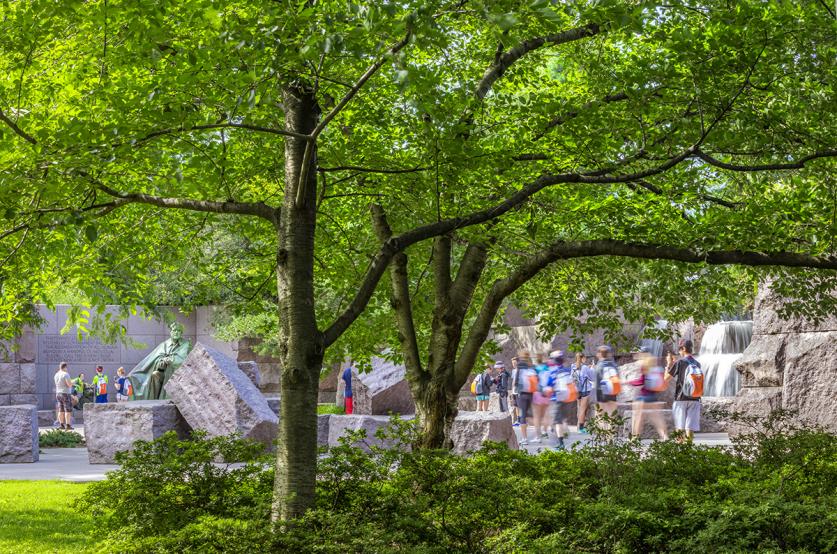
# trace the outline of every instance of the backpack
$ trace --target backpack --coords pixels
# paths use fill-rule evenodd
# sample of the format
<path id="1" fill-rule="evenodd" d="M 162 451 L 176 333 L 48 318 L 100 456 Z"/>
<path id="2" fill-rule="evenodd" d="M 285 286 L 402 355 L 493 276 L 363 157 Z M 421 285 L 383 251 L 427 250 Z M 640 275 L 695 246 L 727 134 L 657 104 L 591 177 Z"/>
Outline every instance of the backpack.
<path id="1" fill-rule="evenodd" d="M 607 366 L 603 368 L 602 379 L 600 383 L 602 394 L 609 396 L 617 396 L 621 391 L 621 382 L 617 367 L 613 366 Z"/>
<path id="2" fill-rule="evenodd" d="M 129 397 L 133 396 L 133 386 L 130 380 L 131 379 L 126 378 L 123 385 L 123 389 L 122 394 L 125 396 Z"/>
<path id="3" fill-rule="evenodd" d="M 529 367 L 519 368 L 518 378 L 520 385 L 520 392 L 525 393 L 533 393 L 539 391 L 539 381 L 538 376 L 535 370 Z"/>
<path id="4" fill-rule="evenodd" d="M 647 371 L 649 372 L 645 375 L 644 388 L 650 391 L 659 392 L 666 390 L 667 386 L 664 374 L 664 369 L 659 366 L 654 366 Z"/>
<path id="5" fill-rule="evenodd" d="M 579 394 L 575 381 L 570 373 L 562 373 L 557 376 L 556 383 L 556 397 L 560 402 L 567 403 L 575 402 L 578 398 Z"/>
<path id="6" fill-rule="evenodd" d="M 583 374 L 583 369 L 577 367 L 573 372 L 573 376 L 578 393 L 581 394 L 590 392 L 590 380 L 588 376 Z"/>
<path id="7" fill-rule="evenodd" d="M 692 356 L 685 358 L 687 365 L 684 373 L 681 391 L 683 396 L 691 398 L 698 399 L 703 396 L 704 380 L 704 374 L 700 365 Z"/>
<path id="8" fill-rule="evenodd" d="M 479 392 L 478 391 L 478 383 L 477 383 L 479 375 L 472 380 L 470 387 L 470 390 L 473 395 L 477 395 L 481 393 Z"/>
<path id="9" fill-rule="evenodd" d="M 491 388 L 493 384 L 493 378 L 488 373 L 482 373 L 483 394 L 490 394 Z"/>

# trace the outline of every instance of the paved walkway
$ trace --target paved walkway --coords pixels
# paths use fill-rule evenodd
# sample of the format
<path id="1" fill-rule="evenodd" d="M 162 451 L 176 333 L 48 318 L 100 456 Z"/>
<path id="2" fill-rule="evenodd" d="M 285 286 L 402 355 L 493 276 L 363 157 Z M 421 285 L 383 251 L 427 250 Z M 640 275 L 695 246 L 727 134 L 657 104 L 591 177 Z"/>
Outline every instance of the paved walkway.
<path id="1" fill-rule="evenodd" d="M 57 480 L 78 482 L 97 481 L 105 479 L 106 472 L 118 469 L 119 465 L 89 464 L 86 448 L 43 448 L 37 463 L 0 464 L 0 480 Z M 715 446 L 727 446 L 731 444 L 726 433 L 704 433 L 695 435 L 695 444 Z M 545 439 L 538 443 L 531 442 L 534 437 L 533 428 L 529 428 L 529 444 L 523 447 L 528 452 L 532 454 L 556 448 L 556 441 L 552 437 Z M 590 439 L 590 435 L 571 432 L 565 443 L 567 447 L 580 443 L 585 443 Z M 75 429 L 83 435 L 83 425 Z M 515 429 L 519 440 L 521 437 L 519 427 Z M 651 440 L 642 440 L 643 444 L 650 444 Z M 40 428 L 42 433 L 51 428 Z"/>
<path id="2" fill-rule="evenodd" d="M 99 481 L 105 479 L 105 473 L 118 468 L 118 465 L 100 464 L 89 464 L 87 448 L 42 448 L 38 462 L 32 463 L 0 464 L 0 480 L 56 480 L 78 482 Z"/>

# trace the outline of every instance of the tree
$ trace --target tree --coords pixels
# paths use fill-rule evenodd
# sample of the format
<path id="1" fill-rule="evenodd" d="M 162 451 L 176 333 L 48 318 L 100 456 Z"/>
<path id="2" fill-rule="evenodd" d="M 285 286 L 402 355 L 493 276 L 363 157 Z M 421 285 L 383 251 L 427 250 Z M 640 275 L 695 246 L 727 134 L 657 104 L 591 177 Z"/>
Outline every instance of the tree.
<path id="1" fill-rule="evenodd" d="M 2 22 L 0 100 L 0 203 L 3 209 L 2 315 L 17 326 L 31 317 L 20 306 L 43 299 L 58 286 L 75 286 L 96 304 L 154 305 L 155 282 L 180 271 L 206 233 L 207 215 L 238 244 L 253 245 L 253 269 L 220 258 L 216 263 L 243 270 L 226 283 L 274 306 L 278 317 L 277 345 L 284 371 L 274 514 L 278 518 L 296 517 L 313 502 L 316 471 L 316 410 L 318 375 L 327 351 L 336 356 L 380 342 L 381 333 L 353 324 L 362 314 L 380 318 L 378 285 L 392 259 L 432 238 L 438 301 L 457 296 L 449 310 L 438 310 L 433 336 L 444 339 L 433 355 L 457 356 L 461 327 L 492 244 L 515 248 L 518 235 L 553 234 L 547 260 L 597 252 L 690 261 L 712 255 L 725 262 L 749 261 L 832 268 L 837 265 L 827 244 L 763 240 L 757 235 L 738 242 L 714 229 L 741 230 L 747 209 L 759 215 L 784 198 L 786 184 L 767 187 L 762 179 L 729 180 L 728 171 L 774 174 L 812 166 L 789 183 L 807 183 L 814 202 L 829 193 L 810 185 L 835 154 L 828 114 L 813 125 L 810 113 L 829 114 L 833 29 L 804 10 L 810 6 L 704 3 L 602 2 L 590 3 L 430 1 L 393 3 L 189 1 L 179 2 L 18 3 L 8 6 Z M 569 199 L 598 216 L 576 230 L 557 219 L 541 226 L 541 213 Z M 449 283 L 455 242 L 466 241 L 459 277 Z M 636 227 L 611 234 L 606 217 L 620 210 L 633 212 L 619 221 Z M 471 333 L 457 364 L 479 350 L 479 333 Z M 438 394 L 423 404 L 425 419 L 449 401 Z M 371 198 L 381 207 L 375 226 L 365 214 Z M 740 195 L 758 193 L 758 203 L 739 210 Z M 741 153 L 734 134 L 756 130 Z M 801 223 L 810 210 L 800 199 L 800 213 L 786 220 Z M 680 226 L 667 223 L 672 212 L 682 219 Z M 276 290 L 263 295 L 275 272 Z"/>

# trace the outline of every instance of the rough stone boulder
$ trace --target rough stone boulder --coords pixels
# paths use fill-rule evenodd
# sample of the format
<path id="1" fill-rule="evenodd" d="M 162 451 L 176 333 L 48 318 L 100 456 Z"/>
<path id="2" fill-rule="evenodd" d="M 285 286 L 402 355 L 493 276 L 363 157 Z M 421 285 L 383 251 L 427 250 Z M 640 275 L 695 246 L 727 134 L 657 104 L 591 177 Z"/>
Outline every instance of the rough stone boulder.
<path id="1" fill-rule="evenodd" d="M 272 412 L 278 417 L 280 416 L 281 400 L 280 396 L 277 394 L 269 394 L 264 396 Z"/>
<path id="2" fill-rule="evenodd" d="M 166 392 L 192 428 L 206 431 L 209 436 L 224 436 L 238 432 L 242 437 L 259 441 L 271 447 L 278 431 L 278 418 L 271 409 L 266 399 L 235 361 L 214 349 L 198 343 L 165 385 Z"/>
<path id="3" fill-rule="evenodd" d="M 390 421 L 390 416 L 372 415 L 343 415 L 331 414 L 328 418 L 328 445 L 332 447 L 340 444 L 339 440 L 349 431 L 366 430 L 366 439 L 352 444 L 366 450 L 373 445 L 389 447 L 393 446 L 392 441 L 382 441 L 374 435 L 379 429 L 387 427 Z"/>
<path id="4" fill-rule="evenodd" d="M 453 443 L 453 453 L 462 454 L 479 450 L 485 441 L 505 442 L 511 449 L 518 449 L 518 441 L 513 429 L 511 419 L 508 413 L 477 412 L 460 412 L 454 420 L 450 432 Z"/>
<path id="5" fill-rule="evenodd" d="M 0 407 L 0 463 L 28 463 L 37 462 L 39 458 L 39 441 L 37 407 L 33 405 L 17 405 Z"/>
<path id="6" fill-rule="evenodd" d="M 261 386 L 261 377 L 257 363 L 253 361 L 238 361 L 237 364 L 238 366 L 253 383 L 257 388 Z"/>
<path id="7" fill-rule="evenodd" d="M 190 428 L 171 400 L 146 400 L 128 402 L 99 404 L 87 403 L 84 407 L 84 430 L 90 464 L 111 464 L 115 462 L 116 452 L 131 450 L 137 440 L 151 441 L 170 431 L 174 431 L 182 439 L 188 438 Z"/>
<path id="8" fill-rule="evenodd" d="M 395 364 L 381 358 L 372 358 L 372 371 L 364 373 L 352 372 L 352 386 L 354 410 L 354 414 L 370 415 L 405 414 L 415 414 L 415 406 L 406 377 L 406 370 L 404 366 Z M 341 378 L 338 384 L 338 397 L 343 395 L 344 384 Z"/>
<path id="9" fill-rule="evenodd" d="M 832 314 L 817 322 L 796 316 L 783 319 L 779 314 L 785 301 L 767 286 L 760 287 L 754 309 L 754 333 L 752 341 L 736 364 L 736 369 L 741 373 L 744 387 L 735 398 L 734 409 L 750 415 L 766 415 L 765 405 L 796 411 L 800 422 L 822 425 L 833 432 L 837 432 L 837 365 L 834 361 L 837 356 L 837 315 Z"/>
<path id="10" fill-rule="evenodd" d="M 458 398 L 457 405 L 459 411 L 476 411 L 477 405 L 476 397 L 468 391 L 467 395 L 460 393 Z"/>
<path id="11" fill-rule="evenodd" d="M 329 427 L 331 414 L 319 414 L 317 422 L 317 439 L 318 447 L 329 446 Z"/>

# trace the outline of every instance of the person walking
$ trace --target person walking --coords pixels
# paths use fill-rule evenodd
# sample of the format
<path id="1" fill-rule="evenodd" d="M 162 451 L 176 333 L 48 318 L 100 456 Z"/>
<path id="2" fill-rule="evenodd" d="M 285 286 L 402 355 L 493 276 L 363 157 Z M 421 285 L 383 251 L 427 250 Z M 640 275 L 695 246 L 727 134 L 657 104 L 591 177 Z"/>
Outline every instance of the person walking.
<path id="1" fill-rule="evenodd" d="M 575 408 L 578 395 L 578 390 L 572 375 L 571 368 L 565 365 L 562 351 L 555 351 L 550 354 L 550 359 L 548 363 L 550 370 L 547 384 L 552 390 L 551 400 L 554 408 L 553 422 L 554 430 L 557 442 L 556 449 L 565 450 L 565 440 L 569 434 L 567 422 L 570 416 L 571 410 Z"/>
<path id="2" fill-rule="evenodd" d="M 632 410 L 632 437 L 641 438 L 643 417 L 647 415 L 662 441 L 667 439 L 667 432 L 665 423 L 662 416 L 662 404 L 659 400 L 659 394 L 667 388 L 667 382 L 664 378 L 664 370 L 660 365 L 657 357 L 653 355 L 647 347 L 641 347 L 638 356 L 640 367 L 640 374 L 636 379 L 629 381 L 630 385 L 641 388 L 634 400 Z"/>
<path id="3" fill-rule="evenodd" d="M 606 345 L 602 345 L 597 348 L 596 383 L 596 411 L 597 415 L 606 414 L 611 417 L 615 414 L 617 407 L 617 397 L 621 389 L 621 380 L 619 374 L 618 367 L 613 359 L 613 353 L 611 348 Z M 609 425 L 603 425 L 604 429 Z"/>
<path id="4" fill-rule="evenodd" d="M 675 379 L 675 397 L 672 408 L 675 430 L 682 432 L 686 441 L 693 440 L 694 433 L 700 430 L 701 405 L 704 377 L 702 369 L 699 363 L 693 356 L 693 344 L 691 340 L 681 338 L 678 343 L 678 350 L 681 357 L 675 361 L 674 355 L 669 354 L 666 373 L 664 378 L 666 383 Z"/>
<path id="5" fill-rule="evenodd" d="M 532 404 L 533 395 L 537 390 L 538 386 L 537 379 L 537 374 L 534 368 L 530 367 L 531 359 L 528 351 L 520 351 L 516 360 L 518 372 L 516 388 L 518 392 L 517 398 L 518 406 L 518 422 L 522 438 L 519 444 L 523 446 L 528 445 L 528 431 L 527 418 L 529 409 Z"/>
<path id="6" fill-rule="evenodd" d="M 591 405 L 591 399 L 596 377 L 594 368 L 589 365 L 584 363 L 584 354 L 580 352 L 575 355 L 575 362 L 571 367 L 572 376 L 578 393 L 577 406 L 578 433 L 587 433 L 585 425 Z"/>
<path id="7" fill-rule="evenodd" d="M 73 383 L 67 370 L 67 362 L 61 362 L 54 376 L 55 389 L 56 393 L 57 417 L 60 429 L 73 430 L 72 421 L 72 400 L 71 395 L 73 388 Z"/>
<path id="8" fill-rule="evenodd" d="M 118 402 L 125 402 L 129 401 L 132 394 L 132 385 L 130 381 L 126 376 L 125 371 L 123 367 L 119 367 L 117 370 L 117 376 L 115 386 L 117 393 L 116 398 Z"/>
<path id="9" fill-rule="evenodd" d="M 510 375 L 503 362 L 498 360 L 494 365 L 495 374 L 494 379 L 495 391 L 497 392 L 500 412 L 504 413 L 508 413 L 508 393 L 510 381 Z"/>
<path id="10" fill-rule="evenodd" d="M 536 367 L 538 387 L 533 392 L 532 402 L 535 430 L 535 436 L 532 442 L 539 443 L 543 439 L 548 438 L 548 431 L 549 425 L 547 415 L 551 401 L 552 391 L 550 384 L 550 368 L 538 354 Z"/>
<path id="11" fill-rule="evenodd" d="M 92 380 L 92 384 L 95 392 L 95 403 L 108 403 L 108 376 L 104 374 L 102 366 L 96 366 L 96 376 L 95 374 Z"/>
<path id="12" fill-rule="evenodd" d="M 519 380 L 519 370 L 517 357 L 512 358 L 512 370 L 510 376 L 510 388 L 511 412 L 513 424 L 513 427 L 517 427 L 520 425 L 519 420 L 519 410 L 518 406 L 520 385 Z"/>
<path id="13" fill-rule="evenodd" d="M 352 379 L 352 366 L 349 365 L 344 369 L 341 377 L 345 384 L 344 393 L 344 402 L 345 414 L 350 415 L 353 413 L 353 402 Z"/>

